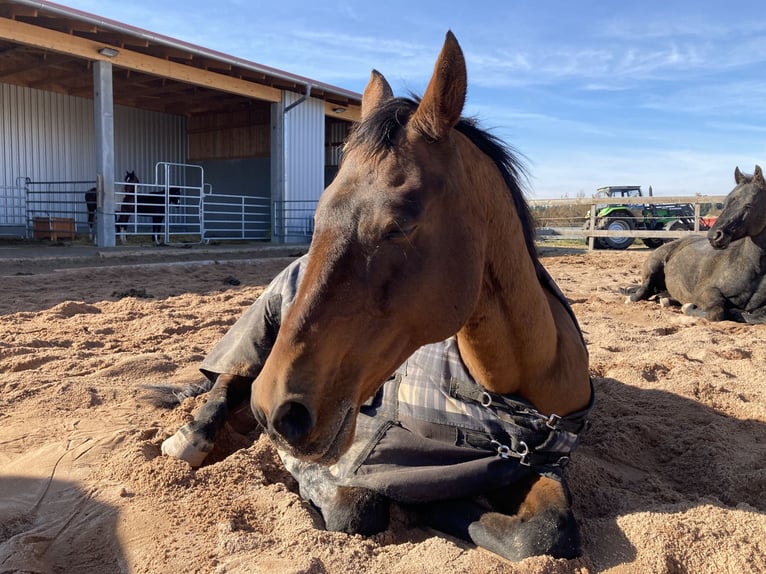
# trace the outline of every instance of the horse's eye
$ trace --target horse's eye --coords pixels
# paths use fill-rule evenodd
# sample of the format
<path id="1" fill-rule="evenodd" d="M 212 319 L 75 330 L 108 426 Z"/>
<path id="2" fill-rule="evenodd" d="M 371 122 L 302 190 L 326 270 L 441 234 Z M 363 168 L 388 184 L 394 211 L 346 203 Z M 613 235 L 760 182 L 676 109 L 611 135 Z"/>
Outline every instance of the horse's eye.
<path id="1" fill-rule="evenodd" d="M 400 223 L 394 222 L 384 230 L 381 236 L 383 240 L 389 241 L 406 238 L 411 235 L 414 230 L 416 229 L 417 225 L 413 223 Z"/>

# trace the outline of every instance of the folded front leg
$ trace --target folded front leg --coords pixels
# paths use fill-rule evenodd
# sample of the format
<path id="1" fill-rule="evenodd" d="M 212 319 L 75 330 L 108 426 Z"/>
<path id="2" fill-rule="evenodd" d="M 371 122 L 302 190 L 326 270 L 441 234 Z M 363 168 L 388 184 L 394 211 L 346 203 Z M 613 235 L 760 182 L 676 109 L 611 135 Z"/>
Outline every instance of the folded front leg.
<path id="1" fill-rule="evenodd" d="M 231 413 L 236 413 L 238 419 L 249 415 L 249 396 L 252 380 L 246 377 L 224 374 L 217 376 L 215 383 L 210 391 L 206 402 L 194 416 L 194 420 L 181 427 L 175 434 L 163 442 L 161 448 L 163 454 L 186 461 L 193 467 L 199 467 L 215 446 L 215 440 Z M 250 413 L 253 428 L 256 422 Z M 248 409 L 241 408 L 244 404 Z"/>

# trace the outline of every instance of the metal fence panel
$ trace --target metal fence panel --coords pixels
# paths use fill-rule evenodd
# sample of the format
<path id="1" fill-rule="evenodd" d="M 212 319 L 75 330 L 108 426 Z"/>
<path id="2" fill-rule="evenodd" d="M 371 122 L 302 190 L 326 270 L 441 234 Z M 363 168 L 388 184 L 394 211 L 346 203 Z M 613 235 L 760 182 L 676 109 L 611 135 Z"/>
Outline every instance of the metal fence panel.
<path id="1" fill-rule="evenodd" d="M 271 232 L 269 213 L 269 199 L 265 198 L 239 195 L 216 194 L 211 192 L 203 195 L 202 208 L 204 224 L 204 233 L 203 240 L 207 242 L 214 240 L 270 240 Z"/>
<path id="2" fill-rule="evenodd" d="M 76 233 L 89 233 L 88 212 L 85 195 L 87 191 L 95 187 L 95 181 L 84 180 L 74 181 L 33 181 L 24 177 L 20 181 L 25 191 L 25 237 L 37 239 L 73 239 Z"/>
<path id="3" fill-rule="evenodd" d="M 26 197 L 24 187 L 16 186 L 0 186 L 0 235 L 19 237 L 25 235 L 26 223 Z"/>
<path id="4" fill-rule="evenodd" d="M 314 230 L 314 214 L 316 210 L 317 200 L 287 200 L 289 201 L 274 202 L 273 211 L 273 223 L 275 234 L 279 241 L 287 243 L 310 243 Z"/>

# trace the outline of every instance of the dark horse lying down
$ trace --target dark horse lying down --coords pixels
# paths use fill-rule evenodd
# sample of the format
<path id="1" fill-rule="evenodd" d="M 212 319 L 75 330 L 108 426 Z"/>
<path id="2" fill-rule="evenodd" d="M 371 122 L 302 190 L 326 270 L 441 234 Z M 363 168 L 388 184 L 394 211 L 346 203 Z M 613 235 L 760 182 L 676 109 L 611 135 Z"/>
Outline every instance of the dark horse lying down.
<path id="1" fill-rule="evenodd" d="M 287 268 L 229 331 L 201 365 L 214 385 L 196 418 L 163 443 L 162 452 L 199 466 L 211 451 L 225 419 L 257 421 L 274 442 L 286 466 L 299 483 L 301 495 L 319 509 L 327 529 L 367 535 L 387 528 L 390 500 L 406 504 L 429 525 L 516 561 L 538 553 L 570 558 L 578 554 L 579 538 L 563 473 L 593 400 L 587 349 L 570 307 L 536 256 L 533 219 L 520 189 L 518 162 L 500 142 L 461 116 L 467 88 L 464 56 L 453 34 L 448 33 L 422 101 L 394 97 L 384 77 L 374 70 L 362 97 L 361 118 L 347 142 L 338 175 L 320 198 L 315 217 L 315 231 L 309 253 Z"/>
<path id="2" fill-rule="evenodd" d="M 644 264 L 642 284 L 630 296 L 631 301 L 647 299 L 656 294 L 667 295 L 675 303 L 681 304 L 685 314 L 707 318 L 712 321 L 729 320 L 751 323 L 766 323 L 766 184 L 760 166 L 756 166 L 754 175 L 748 176 L 735 169 L 735 187 L 728 196 L 723 210 L 706 237 L 695 236 L 685 237 L 664 245 L 652 253 Z"/>
<path id="3" fill-rule="evenodd" d="M 117 232 L 121 237 L 121 241 L 125 243 L 125 232 L 131 215 L 136 216 L 150 216 L 152 220 L 153 239 L 155 243 L 162 243 L 161 236 L 166 214 L 166 201 L 165 194 L 161 191 L 155 191 L 147 193 L 141 193 L 137 191 L 140 182 L 134 171 L 126 172 L 125 180 L 125 193 L 117 217 Z M 167 203 L 174 205 L 180 203 L 180 189 L 172 186 L 168 191 L 169 195 Z"/>

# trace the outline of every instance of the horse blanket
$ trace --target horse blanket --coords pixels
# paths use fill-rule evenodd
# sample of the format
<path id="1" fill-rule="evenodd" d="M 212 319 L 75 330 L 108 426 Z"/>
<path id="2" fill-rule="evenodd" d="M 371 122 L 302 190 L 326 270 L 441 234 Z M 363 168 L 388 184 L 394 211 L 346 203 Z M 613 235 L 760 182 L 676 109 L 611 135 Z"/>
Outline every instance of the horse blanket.
<path id="1" fill-rule="evenodd" d="M 563 417 L 543 415 L 522 398 L 489 393 L 474 380 L 461 359 L 455 336 L 443 341 L 423 346 L 407 359 L 360 410 L 354 442 L 338 462 L 327 469 L 334 482 L 341 485 L 367 487 L 402 502 L 422 502 L 470 496 L 508 485 L 532 473 L 558 478 L 576 446 L 593 401 L 583 410 Z M 201 369 L 212 381 L 220 372 L 256 378 L 272 347 L 282 318 L 292 302 L 306 262 L 304 256 L 286 268 L 220 341 L 202 363 Z M 279 452 L 288 470 L 296 476 L 306 465 L 284 452 Z M 544 279 L 569 309 L 563 296 L 543 269 Z"/>

